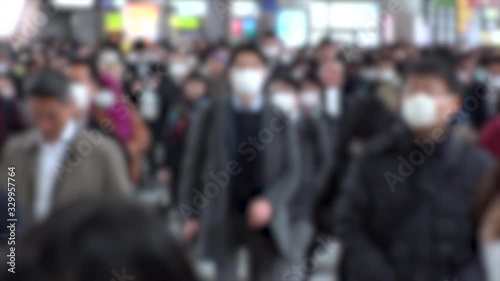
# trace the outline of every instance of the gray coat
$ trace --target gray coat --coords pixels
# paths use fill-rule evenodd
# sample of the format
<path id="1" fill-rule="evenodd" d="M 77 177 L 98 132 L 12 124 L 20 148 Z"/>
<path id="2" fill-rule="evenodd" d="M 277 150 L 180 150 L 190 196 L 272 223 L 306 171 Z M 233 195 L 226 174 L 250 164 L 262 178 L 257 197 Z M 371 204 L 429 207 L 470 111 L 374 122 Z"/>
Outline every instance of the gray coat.
<path id="1" fill-rule="evenodd" d="M 235 131 L 233 127 L 231 103 L 227 100 L 202 107 L 192 124 L 183 162 L 180 181 L 180 200 L 179 209 L 184 218 L 201 217 L 200 242 L 202 255 L 211 258 L 222 258 L 230 249 L 232 240 L 229 209 L 229 191 L 235 187 L 231 185 L 231 176 L 237 175 L 242 170 L 238 166 L 238 162 L 232 159 L 235 153 L 247 156 L 250 162 L 258 146 L 249 145 L 252 141 L 237 144 L 234 140 Z M 263 155 L 263 167 L 258 167 L 262 170 L 263 196 L 272 203 L 274 210 L 274 216 L 269 227 L 273 241 L 282 255 L 287 257 L 294 248 L 290 246 L 289 227 L 290 229 L 289 203 L 298 186 L 300 173 L 298 153 L 298 139 L 295 127 L 277 110 L 265 104 L 263 111 L 262 125 L 256 138 Z"/>
<path id="2" fill-rule="evenodd" d="M 96 131 L 80 130 L 70 144 L 59 171 L 59 175 L 53 193 L 53 209 L 59 208 L 75 200 L 83 198 L 102 198 L 131 197 L 133 190 L 127 171 L 125 158 L 117 143 L 109 138 L 95 132 Z M 7 167 L 15 167 L 16 200 L 23 209 L 29 223 L 33 218 L 33 211 L 35 191 L 35 180 L 40 144 L 36 130 L 32 130 L 9 139 L 4 149 L 0 165 L 2 171 L 0 178 L 2 183 L 7 183 Z"/>

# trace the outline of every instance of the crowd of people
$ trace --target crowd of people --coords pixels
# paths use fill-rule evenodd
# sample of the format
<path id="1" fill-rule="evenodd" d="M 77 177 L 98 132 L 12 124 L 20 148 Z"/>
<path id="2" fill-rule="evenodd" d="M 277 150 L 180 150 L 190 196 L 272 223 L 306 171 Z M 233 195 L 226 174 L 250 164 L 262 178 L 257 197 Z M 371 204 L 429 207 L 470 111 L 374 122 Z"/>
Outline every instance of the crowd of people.
<path id="1" fill-rule="evenodd" d="M 89 45 L 51 40 L 36 43 L 14 52 L 5 45 L 0 51 L 0 186 L 7 188 L 8 168 L 15 167 L 15 189 L 1 193 L 0 215 L 7 211 L 7 195 L 15 197 L 20 234 L 17 274 L 4 280 L 114 280 L 123 269 L 140 280 L 196 280 L 185 253 L 195 251 L 195 259 L 207 259 L 216 263 L 216 281 L 238 281 L 237 251 L 243 246 L 249 251 L 250 281 L 308 280 L 314 268 L 306 265 L 318 246 L 318 237 L 326 237 L 337 246 L 334 255 L 340 263 L 333 269 L 339 280 L 356 281 L 404 280 L 421 281 L 437 280 L 500 281 L 500 50 L 485 48 L 464 51 L 457 47 L 434 47 L 423 50 L 405 42 L 373 49 L 349 48 L 326 39 L 314 46 L 290 50 L 270 31 L 255 41 L 236 44 L 199 40 L 186 44 L 135 42 L 128 51 L 112 41 Z M 170 209 L 182 218 L 182 248 L 165 231 L 165 221 L 131 202 L 151 181 L 168 190 L 171 198 Z M 7 233 L 2 216 L 0 232 Z"/>

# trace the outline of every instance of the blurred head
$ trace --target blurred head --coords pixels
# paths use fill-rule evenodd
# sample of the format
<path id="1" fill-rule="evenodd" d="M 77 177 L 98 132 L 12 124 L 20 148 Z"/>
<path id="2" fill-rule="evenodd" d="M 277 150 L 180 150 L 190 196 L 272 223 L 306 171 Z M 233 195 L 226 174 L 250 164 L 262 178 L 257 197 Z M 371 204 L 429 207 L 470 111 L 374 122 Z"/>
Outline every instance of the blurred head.
<path id="1" fill-rule="evenodd" d="M 6 55 L 0 54 L 0 75 L 6 75 L 10 73 L 11 69 L 11 64 L 9 59 Z"/>
<path id="2" fill-rule="evenodd" d="M 234 95 L 239 98 L 246 101 L 255 99 L 257 97 L 261 96 L 264 90 L 264 86 L 268 76 L 268 70 L 266 66 L 266 59 L 256 46 L 252 45 L 244 45 L 239 47 L 235 50 L 231 59 L 230 68 L 230 81 Z"/>
<path id="3" fill-rule="evenodd" d="M 28 106 L 30 115 L 36 127 L 41 133 L 45 141 L 52 142 L 58 139 L 64 128 L 73 117 L 74 113 L 73 103 L 70 93 L 70 84 L 67 78 L 62 73 L 51 70 L 45 70 L 36 76 L 31 84 L 28 88 Z"/>
<path id="4" fill-rule="evenodd" d="M 82 201 L 74 202 L 71 206 L 56 211 L 46 222 L 37 226 L 22 239 L 18 243 L 18 248 L 21 254 L 17 257 L 16 264 L 18 271 L 14 274 L 10 274 L 9 281 L 88 281 L 121 280 L 154 281 L 173 280 L 196 281 L 193 272 L 183 252 L 166 230 L 165 222 L 143 207 L 124 202 L 109 201 L 104 202 Z"/>
<path id="5" fill-rule="evenodd" d="M 282 49 L 282 45 L 280 41 L 272 31 L 268 32 L 262 37 L 261 42 L 261 50 L 268 60 L 273 61 L 277 60 L 280 57 Z"/>
<path id="6" fill-rule="evenodd" d="M 0 75 L 0 100 L 10 100 L 15 98 L 17 93 L 16 88 L 12 80 L 9 76 L 4 75 Z"/>
<path id="7" fill-rule="evenodd" d="M 336 45 L 330 40 L 326 38 L 320 43 L 315 51 L 314 55 L 314 59 L 315 59 L 317 63 L 320 63 L 336 59 L 338 55 L 339 49 L 337 45 Z"/>
<path id="8" fill-rule="evenodd" d="M 408 70 L 402 97 L 402 119 L 412 131 L 425 131 L 431 129 L 446 127 L 450 121 L 460 109 L 461 104 L 456 77 L 452 67 L 447 62 L 442 60 L 437 57 L 424 57 L 415 62 Z"/>
<path id="9" fill-rule="evenodd" d="M 96 84 L 97 80 L 96 74 L 90 61 L 83 59 L 75 59 L 71 61 L 67 70 L 67 74 L 72 84 L 71 87 L 71 94 L 75 104 L 77 116 L 79 118 L 85 117 L 79 115 L 85 115 L 87 114 L 98 88 Z"/>
<path id="10" fill-rule="evenodd" d="M 298 100 L 297 96 L 298 86 L 294 79 L 283 74 L 279 75 L 272 78 L 269 84 L 269 92 L 271 104 L 280 109 L 287 114 L 293 114 L 297 112 L 298 106 Z"/>
<path id="11" fill-rule="evenodd" d="M 397 79 L 398 74 L 396 70 L 396 65 L 391 55 L 392 54 L 382 53 L 378 59 L 376 64 L 377 78 L 379 81 L 389 83 L 396 81 Z"/>
<path id="12" fill-rule="evenodd" d="M 495 89 L 500 89 L 500 56 L 496 56 L 489 59 L 488 68 L 488 82 L 489 86 L 491 86 Z"/>
<path id="13" fill-rule="evenodd" d="M 299 94 L 299 103 L 301 111 L 305 116 L 311 116 L 319 113 L 322 107 L 322 94 L 323 90 L 321 86 L 321 82 L 312 75 L 310 75 L 301 82 Z"/>
<path id="14" fill-rule="evenodd" d="M 456 71 L 457 77 L 460 83 L 465 84 L 469 84 L 474 81 L 474 77 L 477 65 L 477 61 L 475 56 L 471 53 L 467 53 L 469 54 L 464 54 L 459 56 L 457 59 L 457 64 Z"/>
<path id="15" fill-rule="evenodd" d="M 223 57 L 224 56 L 220 54 L 220 52 L 215 51 L 213 52 L 209 52 L 204 59 L 203 71 L 205 72 L 204 75 L 209 78 L 223 78 L 226 71 L 226 61 L 227 59 Z"/>
<path id="16" fill-rule="evenodd" d="M 205 80 L 200 76 L 196 74 L 191 74 L 193 75 L 188 76 L 185 81 L 183 87 L 183 95 L 186 100 L 190 102 L 194 102 L 205 96 L 206 92 L 207 89 Z"/>
<path id="17" fill-rule="evenodd" d="M 189 75 L 192 69 L 192 66 L 188 56 L 184 54 L 177 52 L 170 54 L 169 59 L 169 67 L 168 65 L 169 73 L 174 81 L 181 82 Z"/>
<path id="18" fill-rule="evenodd" d="M 339 88 L 344 85 L 345 77 L 345 69 L 344 65 L 341 61 L 336 59 L 337 60 L 331 60 L 321 63 L 318 74 L 319 78 L 322 83 L 324 87 L 334 87 Z"/>
<path id="19" fill-rule="evenodd" d="M 99 74 L 111 75 L 115 80 L 120 82 L 123 81 L 124 71 L 124 67 L 123 60 L 119 51 L 112 49 L 105 49 L 98 55 L 97 60 L 97 69 Z"/>

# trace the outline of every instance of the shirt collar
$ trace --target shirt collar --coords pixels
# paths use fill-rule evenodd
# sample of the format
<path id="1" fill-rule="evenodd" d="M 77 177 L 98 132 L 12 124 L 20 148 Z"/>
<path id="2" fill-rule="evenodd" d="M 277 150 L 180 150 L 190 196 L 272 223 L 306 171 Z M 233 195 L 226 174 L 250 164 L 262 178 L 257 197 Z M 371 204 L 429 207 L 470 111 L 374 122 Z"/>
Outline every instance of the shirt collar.
<path id="1" fill-rule="evenodd" d="M 234 109 L 241 111 L 256 112 L 261 111 L 264 106 L 264 97 L 261 95 L 254 99 L 248 108 L 246 108 L 243 104 L 240 99 L 234 96 L 232 98 L 232 105 Z"/>
<path id="2" fill-rule="evenodd" d="M 59 137 L 53 144 L 60 143 L 68 143 L 73 139 L 76 134 L 78 126 L 75 121 L 71 120 L 66 125 Z M 44 144 L 48 144 L 43 138 L 39 133 L 39 138 L 40 142 Z"/>

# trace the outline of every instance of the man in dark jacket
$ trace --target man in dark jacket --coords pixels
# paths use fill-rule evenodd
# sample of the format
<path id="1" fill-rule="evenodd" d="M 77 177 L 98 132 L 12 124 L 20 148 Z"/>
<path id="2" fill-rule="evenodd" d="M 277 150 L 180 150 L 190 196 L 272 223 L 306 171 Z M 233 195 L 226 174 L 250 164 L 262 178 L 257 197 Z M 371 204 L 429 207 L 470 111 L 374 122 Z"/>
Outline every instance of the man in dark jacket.
<path id="1" fill-rule="evenodd" d="M 242 246 L 248 247 L 252 266 L 250 279 L 256 281 L 280 280 L 290 265 L 289 259 L 297 249 L 292 246 L 289 231 L 289 204 L 298 184 L 300 172 L 300 163 L 297 155 L 299 150 L 296 133 L 290 121 L 286 119 L 280 111 L 270 106 L 264 98 L 263 91 L 268 72 L 263 55 L 255 46 L 240 46 L 233 55 L 230 73 L 232 89 L 232 94 L 229 100 L 213 104 L 202 109 L 190 127 L 190 132 L 183 161 L 180 182 L 180 199 L 179 210 L 186 221 L 183 229 L 185 239 L 190 242 L 199 231 L 199 240 L 204 258 L 215 259 L 218 266 L 217 281 L 236 281 L 236 252 Z"/>
<path id="2" fill-rule="evenodd" d="M 405 85 L 406 90 L 402 97 L 402 119 L 408 129 L 399 129 L 372 141 L 364 154 L 353 161 L 345 181 L 342 192 L 336 205 L 336 231 L 345 248 L 343 271 L 345 281 L 356 281 L 403 280 L 407 281 L 450 280 L 481 281 L 483 277 L 477 258 L 476 238 L 477 227 L 482 215 L 487 193 L 492 189 L 495 163 L 487 154 L 455 137 L 448 118 L 460 109 L 460 100 L 454 74 L 446 64 L 435 58 L 422 58 L 410 69 Z"/>

